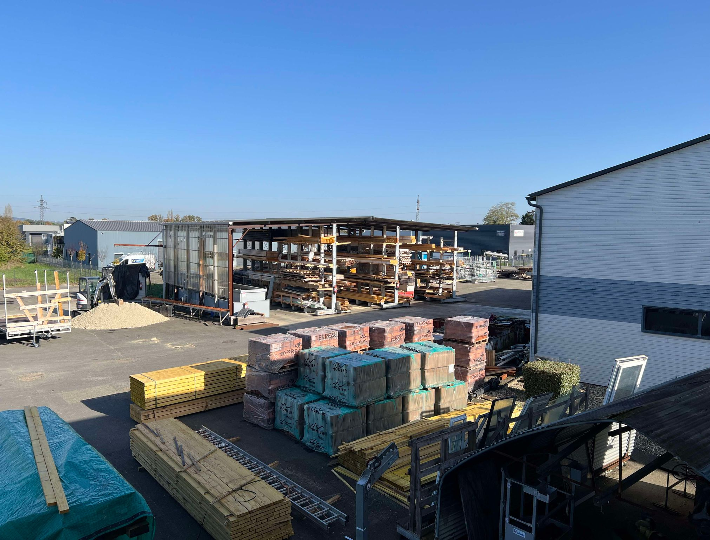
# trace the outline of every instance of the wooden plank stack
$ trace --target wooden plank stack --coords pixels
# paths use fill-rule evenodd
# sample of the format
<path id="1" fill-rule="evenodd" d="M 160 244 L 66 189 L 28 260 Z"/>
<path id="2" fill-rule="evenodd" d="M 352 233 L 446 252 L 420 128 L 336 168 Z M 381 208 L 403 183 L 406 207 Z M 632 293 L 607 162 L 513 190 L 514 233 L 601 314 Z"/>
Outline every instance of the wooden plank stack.
<path id="1" fill-rule="evenodd" d="M 405 324 L 405 342 L 408 343 L 422 341 L 432 341 L 433 337 L 433 319 L 418 317 L 400 317 L 391 320 Z"/>
<path id="2" fill-rule="evenodd" d="M 265 371 L 274 373 L 283 370 L 290 369 L 296 366 L 296 360 L 297 354 L 302 348 L 302 342 L 301 338 L 287 334 L 271 334 L 273 335 L 255 337 L 250 339 L 248 343 L 248 362 L 249 366 Z"/>
<path id="3" fill-rule="evenodd" d="M 376 321 L 368 323 L 370 338 L 370 348 L 375 349 L 398 346 L 404 344 L 405 340 L 405 325 L 401 323 L 393 321 Z"/>
<path id="4" fill-rule="evenodd" d="M 369 327 L 366 325 L 362 325 L 347 323 L 342 323 L 333 325 L 328 328 L 334 329 L 338 334 L 338 347 L 351 351 L 360 351 L 368 349 L 370 345 L 370 340 Z"/>
<path id="5" fill-rule="evenodd" d="M 326 327 L 313 327 L 311 328 L 306 328 L 289 331 L 288 334 L 295 336 L 301 339 L 302 343 L 302 349 L 309 349 L 315 347 L 337 347 L 339 339 L 338 332 L 334 329 Z"/>
<path id="6" fill-rule="evenodd" d="M 444 344 L 455 349 L 455 373 L 456 379 L 465 382 L 470 393 L 483 383 L 485 376 L 486 354 L 486 344 L 488 340 L 488 332 L 489 320 L 484 318 L 461 316 L 446 319 L 444 327 Z"/>
<path id="7" fill-rule="evenodd" d="M 178 417 L 205 411 L 242 402 L 245 392 L 244 388 L 230 392 L 226 392 L 205 398 L 196 399 L 153 409 L 143 409 L 134 403 L 130 404 L 130 418 L 139 423 L 161 419 Z"/>
<path id="8" fill-rule="evenodd" d="M 290 513 L 290 501 L 275 489 L 177 420 L 166 419 L 136 426 L 130 432 L 130 445 L 133 456 L 190 514 L 211 535 L 218 540 L 284 540 L 293 534 Z"/>

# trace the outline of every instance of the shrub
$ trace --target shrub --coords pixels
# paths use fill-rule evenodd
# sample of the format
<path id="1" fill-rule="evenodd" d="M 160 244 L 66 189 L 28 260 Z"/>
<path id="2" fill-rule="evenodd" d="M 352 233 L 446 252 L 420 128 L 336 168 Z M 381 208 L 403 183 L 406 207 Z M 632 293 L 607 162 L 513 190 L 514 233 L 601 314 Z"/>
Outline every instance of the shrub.
<path id="1" fill-rule="evenodd" d="M 572 389 L 580 380 L 580 365 L 549 360 L 537 360 L 526 364 L 523 368 L 523 373 L 525 396 L 527 398 L 532 397 L 546 393 L 552 392 L 554 398 L 570 393 Z"/>

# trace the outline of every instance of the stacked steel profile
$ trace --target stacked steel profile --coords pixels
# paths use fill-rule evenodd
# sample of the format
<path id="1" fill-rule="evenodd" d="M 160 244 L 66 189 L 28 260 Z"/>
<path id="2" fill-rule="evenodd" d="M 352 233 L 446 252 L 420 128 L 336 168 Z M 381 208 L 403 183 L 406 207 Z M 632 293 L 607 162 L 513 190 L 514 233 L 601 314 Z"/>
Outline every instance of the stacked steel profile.
<path id="1" fill-rule="evenodd" d="M 130 432 L 130 444 L 132 455 L 190 514 L 200 524 L 217 540 L 284 540 L 293 534 L 290 512 L 291 504 L 287 498 L 253 473 L 176 419 L 166 419 L 136 426 Z"/>
<path id="2" fill-rule="evenodd" d="M 486 359 L 486 344 L 488 340 L 488 332 L 489 320 L 484 318 L 461 316 L 446 319 L 444 327 L 444 344 L 455 350 L 455 371 L 456 379 L 465 382 L 469 392 L 479 387 L 484 382 Z"/>
<path id="3" fill-rule="evenodd" d="M 246 365 L 242 360 L 246 360 L 246 355 L 232 359 L 223 359 L 132 375 L 130 377 L 130 392 L 132 403 L 130 407 L 130 417 L 138 422 L 142 422 L 166 418 L 172 418 L 241 402 L 244 396 Z"/>

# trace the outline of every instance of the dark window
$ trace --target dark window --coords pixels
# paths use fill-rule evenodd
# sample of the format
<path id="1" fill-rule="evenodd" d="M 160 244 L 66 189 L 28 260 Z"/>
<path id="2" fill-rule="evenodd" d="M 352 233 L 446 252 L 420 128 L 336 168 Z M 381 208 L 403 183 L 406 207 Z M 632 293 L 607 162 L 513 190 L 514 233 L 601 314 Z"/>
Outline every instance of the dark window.
<path id="1" fill-rule="evenodd" d="M 643 306 L 643 320 L 642 329 L 644 332 L 665 334 L 699 338 L 710 338 L 710 312 L 695 310 Z"/>

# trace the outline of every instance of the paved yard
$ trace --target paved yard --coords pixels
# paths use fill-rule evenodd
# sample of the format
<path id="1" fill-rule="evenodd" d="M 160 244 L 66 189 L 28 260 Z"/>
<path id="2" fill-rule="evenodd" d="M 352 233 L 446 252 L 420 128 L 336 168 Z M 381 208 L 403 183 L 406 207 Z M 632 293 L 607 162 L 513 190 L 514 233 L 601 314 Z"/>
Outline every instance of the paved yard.
<path id="1" fill-rule="evenodd" d="M 129 417 L 128 377 L 132 374 L 246 353 L 250 333 L 199 321 L 172 319 L 166 323 L 138 329 L 107 331 L 76 331 L 42 343 L 39 349 L 20 342 L 0 342 L 0 409 L 16 409 L 28 405 L 47 405 L 73 426 L 75 430 L 102 453 L 146 499 L 156 517 L 158 539 L 206 539 L 208 535 L 146 472 L 140 471 L 129 450 L 128 431 L 134 424 Z M 339 493 L 342 498 L 335 505 L 350 516 L 350 523 L 325 534 L 309 523 L 294 518 L 295 539 L 354 537 L 354 495 L 328 469 L 329 457 L 311 452 L 279 432 L 262 430 L 243 421 L 241 404 L 181 418 L 193 429 L 204 425 L 226 437 L 240 437 L 239 445 L 268 463 L 278 461 L 277 469 L 324 499 Z M 461 293 L 466 302 L 444 304 L 420 301 L 409 308 L 382 311 L 358 306 L 351 314 L 337 316 L 338 321 L 361 322 L 404 315 L 438 317 L 471 314 L 486 316 L 492 314 L 528 316 L 530 303 L 530 282 L 502 280 L 488 284 L 461 284 Z M 396 538 L 394 521 L 406 517 L 406 510 L 375 492 L 371 517 L 371 538 L 385 539 Z M 331 321 L 331 317 L 316 317 L 286 310 L 274 310 L 272 320 L 285 326 L 257 331 L 261 333 L 281 332 L 291 328 L 323 325 Z"/>

